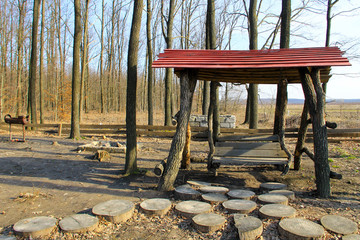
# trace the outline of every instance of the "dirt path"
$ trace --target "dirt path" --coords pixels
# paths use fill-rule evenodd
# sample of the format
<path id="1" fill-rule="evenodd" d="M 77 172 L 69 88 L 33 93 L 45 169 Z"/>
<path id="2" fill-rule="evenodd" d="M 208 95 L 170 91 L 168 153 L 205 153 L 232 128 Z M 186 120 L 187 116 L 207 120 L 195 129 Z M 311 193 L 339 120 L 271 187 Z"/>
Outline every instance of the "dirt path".
<path id="1" fill-rule="evenodd" d="M 139 204 L 143 199 L 158 197 L 168 197 L 175 202 L 172 195 L 156 191 L 156 186 L 159 178 L 152 173 L 152 168 L 168 155 L 171 139 L 147 138 L 139 138 L 141 149 L 138 154 L 138 167 L 148 170 L 146 174 L 127 177 L 121 176 L 121 171 L 124 167 L 124 154 L 111 154 L 111 160 L 100 162 L 93 159 L 93 153 L 75 151 L 80 144 L 91 142 L 94 139 L 84 139 L 80 141 L 48 136 L 30 136 L 26 143 L 8 142 L 8 136 L 4 133 L 0 137 L 0 232 L 6 234 L 11 232 L 11 226 L 18 221 L 25 218 L 37 216 L 53 216 L 59 219 L 72 214 L 81 212 L 89 213 L 93 206 L 104 201 L 118 198 L 127 199 Z M 216 183 L 233 188 L 247 188 L 259 193 L 258 188 L 261 183 L 267 181 L 277 181 L 285 183 L 296 193 L 297 199 L 289 204 L 297 209 L 298 215 L 316 221 L 325 214 L 339 214 L 360 224 L 360 145 L 355 143 L 346 143 L 331 146 L 330 153 L 332 169 L 343 174 L 344 178 L 340 180 L 332 180 L 333 198 L 324 200 L 315 198 L 314 193 L 315 188 L 313 163 L 305 158 L 301 172 L 292 171 L 284 177 L 280 176 L 280 172 L 271 167 L 251 168 L 252 167 L 221 168 L 218 177 L 212 177 L 205 172 L 206 165 L 202 163 L 192 164 L 191 171 L 180 171 L 176 185 L 182 184 L 189 179 Z M 125 224 L 116 225 L 102 223 L 99 231 L 82 235 L 68 235 L 58 232 L 54 233 L 53 238 L 64 239 L 114 239 L 118 238 L 127 239 L 231 239 L 237 234 L 231 223 L 230 219 L 223 230 L 210 234 L 201 234 L 192 228 L 189 220 L 178 217 L 173 209 L 165 218 L 149 218 L 141 213 L 137 214 Z M 266 221 L 265 226 L 264 239 L 279 239 L 275 221 Z M 192 142 L 192 155 L 206 156 L 207 142 Z M 337 239 L 337 235 L 328 234 L 326 239 Z M 216 206 L 215 210 L 229 216 Z M 112 139 L 123 143 L 125 139 Z"/>

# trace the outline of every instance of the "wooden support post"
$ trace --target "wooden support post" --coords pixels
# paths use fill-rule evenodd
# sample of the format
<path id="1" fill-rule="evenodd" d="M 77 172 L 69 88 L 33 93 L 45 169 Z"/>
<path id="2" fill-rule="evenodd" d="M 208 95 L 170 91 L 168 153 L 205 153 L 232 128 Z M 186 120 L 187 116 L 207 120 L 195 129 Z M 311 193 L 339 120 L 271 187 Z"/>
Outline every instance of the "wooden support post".
<path id="1" fill-rule="evenodd" d="M 186 135 L 186 131 L 188 124 L 190 116 L 191 109 L 193 96 L 197 80 L 197 70 L 191 69 L 186 69 L 181 72 L 180 77 L 180 112 L 177 125 L 176 132 L 173 138 L 165 170 L 159 182 L 158 189 L 162 191 L 169 191 L 173 189 L 173 185 L 176 179 L 180 166 L 181 162 L 181 158 L 185 143 Z"/>
<path id="2" fill-rule="evenodd" d="M 62 124 L 61 122 L 58 126 L 58 136 L 61 136 L 62 132 Z"/>
<path id="3" fill-rule="evenodd" d="M 304 148 L 306 137 L 307 132 L 308 128 L 308 112 L 309 112 L 307 107 L 306 102 L 304 102 L 303 113 L 302 111 L 300 127 L 298 133 L 298 137 L 296 146 L 294 154 L 294 170 L 300 170 L 301 165 L 301 161 L 302 149 Z"/>
<path id="4" fill-rule="evenodd" d="M 191 129 L 190 124 L 189 122 L 187 128 L 185 144 L 182 156 L 181 168 L 184 169 L 189 169 L 190 167 L 190 151 L 191 133 Z"/>
<path id="5" fill-rule="evenodd" d="M 306 103 L 307 104 L 312 122 L 314 143 L 315 173 L 316 179 L 317 193 L 319 197 L 327 198 L 331 195 L 330 182 L 330 169 L 328 161 L 328 148 L 327 131 L 325 119 L 325 113 L 324 109 L 325 103 L 325 95 L 321 86 L 320 75 L 320 69 L 315 67 L 311 69 L 311 73 L 308 68 L 299 68 L 300 75 Z"/>
<path id="6" fill-rule="evenodd" d="M 285 119 L 287 104 L 288 100 L 287 93 L 287 80 L 285 79 L 281 79 L 278 85 L 277 91 L 276 106 L 275 113 L 274 126 L 273 133 L 274 135 L 279 134 L 285 130 Z"/>

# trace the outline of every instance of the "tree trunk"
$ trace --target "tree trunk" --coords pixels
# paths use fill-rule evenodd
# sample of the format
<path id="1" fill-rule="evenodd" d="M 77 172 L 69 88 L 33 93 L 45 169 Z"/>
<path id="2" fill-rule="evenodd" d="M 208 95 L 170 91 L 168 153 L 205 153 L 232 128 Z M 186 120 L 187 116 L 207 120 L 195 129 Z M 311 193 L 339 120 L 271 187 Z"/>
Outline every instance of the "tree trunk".
<path id="1" fill-rule="evenodd" d="M 129 42 L 128 57 L 127 90 L 126 113 L 126 133 L 127 137 L 126 146 L 126 157 L 125 170 L 126 174 L 131 174 L 137 170 L 137 147 L 136 124 L 136 102 L 137 80 L 138 49 L 139 43 L 139 39 L 141 24 L 141 20 L 143 5 L 143 0 L 134 0 L 134 6 L 132 23 L 130 37 Z"/>
<path id="2" fill-rule="evenodd" d="M 256 50 L 258 47 L 258 39 L 257 20 L 257 16 L 256 12 L 257 6 L 257 0 L 252 0 L 250 1 L 249 12 L 249 49 L 252 50 Z M 249 128 L 252 129 L 257 129 L 258 127 L 258 85 L 256 84 L 250 84 L 249 87 L 249 93 L 248 97 L 250 98 L 249 101 L 250 110 L 249 113 Z"/>
<path id="3" fill-rule="evenodd" d="M 81 81 L 80 110 L 80 122 L 85 108 L 84 101 L 85 103 L 85 88 L 86 76 L 88 48 L 88 16 L 89 4 L 90 0 L 86 0 L 85 3 L 85 8 L 84 25 L 83 46 L 82 50 L 81 69 Z"/>
<path id="4" fill-rule="evenodd" d="M 172 80 L 172 69 L 166 67 L 165 72 L 165 123 L 166 127 L 171 125 L 172 111 Z M 172 49 L 173 41 L 173 26 L 175 14 L 175 0 L 169 0 L 169 11 L 167 25 L 167 33 L 165 38 L 166 44 L 167 49 Z"/>
<path id="5" fill-rule="evenodd" d="M 274 126 L 274 134 L 279 134 L 281 130 L 285 129 L 284 122 L 286 107 L 286 103 L 284 106 L 284 100 L 288 97 L 283 95 L 285 94 L 287 95 L 287 84 L 277 84 L 277 96 L 275 113 Z M 289 48 L 290 40 L 290 32 L 291 10 L 291 0 L 282 0 L 281 24 L 280 41 L 280 48 Z"/>
<path id="6" fill-rule="evenodd" d="M 105 17 L 105 0 L 102 0 L 102 12 L 101 25 L 100 44 L 100 58 L 99 62 L 100 66 L 99 65 L 100 77 L 100 105 L 101 113 L 104 113 L 105 111 L 105 100 L 104 85 L 103 62 L 104 43 L 104 35 Z"/>
<path id="7" fill-rule="evenodd" d="M 46 0 L 42 0 L 42 11 L 41 9 L 42 14 L 41 27 L 40 46 L 40 69 L 39 88 L 39 95 L 40 102 L 39 100 L 40 106 L 40 124 L 44 124 L 45 123 L 44 118 L 44 114 L 45 112 L 44 107 L 45 103 L 44 94 L 44 82 L 45 78 L 44 73 L 44 46 L 44 42 L 45 22 L 45 6 Z"/>
<path id="8" fill-rule="evenodd" d="M 80 98 L 80 87 L 81 89 L 80 82 L 80 48 L 82 35 L 81 14 L 81 5 L 80 0 L 74 0 L 75 23 L 74 32 L 73 58 L 72 86 L 72 94 L 71 127 L 70 138 L 76 139 L 80 138 L 80 104 L 79 106 Z"/>
<path id="9" fill-rule="evenodd" d="M 37 124 L 37 119 L 36 96 L 36 87 L 37 65 L 37 55 L 38 33 L 38 24 L 41 0 L 34 0 L 33 11 L 33 18 L 32 35 L 32 39 L 31 54 L 29 70 L 29 77 L 28 100 L 28 113 L 30 117 L 32 125 L 33 124 Z"/>
<path id="10" fill-rule="evenodd" d="M 185 144 L 182 156 L 181 168 L 184 169 L 189 169 L 190 167 L 191 162 L 190 159 L 190 150 L 191 134 L 191 130 L 190 123 L 188 123 L 187 128 L 186 135 Z"/>
<path id="11" fill-rule="evenodd" d="M 331 195 L 330 182 L 330 169 L 328 159 L 328 148 L 327 131 L 326 127 L 324 107 L 325 103 L 325 95 L 321 86 L 320 76 L 320 72 L 319 68 L 314 67 L 311 71 L 311 74 L 307 68 L 300 68 L 299 71 L 300 75 L 306 103 L 309 109 L 310 116 L 312 120 L 313 133 L 314 145 L 315 171 L 317 191 L 318 196 L 323 198 L 327 198 Z"/>
<path id="12" fill-rule="evenodd" d="M 301 117 L 301 121 L 299 130 L 297 142 L 294 154 L 294 170 L 300 170 L 301 164 L 301 157 L 303 148 L 304 148 L 306 137 L 308 126 L 308 108 L 305 101 L 304 100 L 304 104 L 303 111 Z"/>
<path id="13" fill-rule="evenodd" d="M 148 109 L 148 125 L 153 125 L 153 68 L 152 70 L 153 54 L 151 38 L 151 21 L 152 17 L 151 0 L 147 0 L 147 25 L 146 29 L 147 37 L 147 45 L 148 65 L 148 80 L 147 78 L 148 86 L 147 91 L 148 97 L 147 101 Z"/>
<path id="14" fill-rule="evenodd" d="M 5 104 L 4 98 L 4 94 L 5 80 L 7 76 L 7 52 L 8 38 L 6 37 L 2 37 L 1 40 L 1 48 L 0 77 L 0 121 L 3 121 L 4 109 L 5 107 L 4 102 Z M 0 14 L 4 15 L 3 22 L 0 23 L 4 26 L 1 30 L 0 34 L 3 36 L 7 35 L 6 34 L 7 24 L 7 10 L 8 12 L 7 5 L 7 1 L 5 1 L 3 7 L 3 12 Z"/>
<path id="15" fill-rule="evenodd" d="M 196 84 L 196 70 L 187 69 L 181 72 L 180 81 L 181 88 L 180 93 L 181 97 L 180 102 L 180 110 L 176 132 L 173 138 L 168 158 L 167 159 L 167 164 L 164 173 L 161 178 L 158 187 L 159 190 L 164 191 L 169 191 L 173 189 L 173 185 L 175 181 L 178 174 L 179 169 L 181 162 L 181 158 L 185 143 L 186 135 L 186 131 L 189 121 L 191 111 L 192 101 L 193 96 Z"/>

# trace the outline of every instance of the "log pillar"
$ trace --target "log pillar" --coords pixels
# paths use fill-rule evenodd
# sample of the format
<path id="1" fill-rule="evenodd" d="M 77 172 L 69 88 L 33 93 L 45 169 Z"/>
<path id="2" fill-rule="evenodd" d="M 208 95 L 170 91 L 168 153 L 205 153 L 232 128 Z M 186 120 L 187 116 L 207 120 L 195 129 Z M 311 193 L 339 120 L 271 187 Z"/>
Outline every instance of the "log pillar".
<path id="1" fill-rule="evenodd" d="M 182 154 L 184 149 L 186 137 L 187 128 L 189 121 L 192 103 L 193 96 L 197 80 L 197 70 L 191 69 L 186 69 L 181 72 L 180 77 L 180 113 L 178 118 L 178 122 L 175 135 L 174 135 L 169 153 L 165 170 L 159 182 L 158 189 L 162 191 L 168 191 L 173 190 L 173 185 L 176 179 L 181 164 Z"/>
<path id="2" fill-rule="evenodd" d="M 312 122 L 314 145 L 314 154 L 315 172 L 317 192 L 318 196 L 323 198 L 327 198 L 331 195 L 330 182 L 330 169 L 328 161 L 328 148 L 327 131 L 325 117 L 325 94 L 321 86 L 320 75 L 320 68 L 314 67 L 310 70 L 307 68 L 299 68 L 300 77 L 305 97 L 305 101 L 308 107 L 308 108 Z"/>
<path id="3" fill-rule="evenodd" d="M 305 101 L 304 104 L 303 111 L 301 117 L 300 129 L 299 127 L 297 142 L 294 154 L 294 170 L 300 170 L 301 164 L 301 159 L 302 151 L 304 147 L 308 128 L 308 112 L 309 112 Z"/>
<path id="4" fill-rule="evenodd" d="M 276 135 L 281 134 L 279 133 L 284 134 L 285 130 L 285 118 L 287 106 L 288 99 L 287 92 L 287 80 L 282 78 L 279 82 L 278 84 L 277 91 L 276 105 L 275 114 L 274 125 L 273 134 Z"/>

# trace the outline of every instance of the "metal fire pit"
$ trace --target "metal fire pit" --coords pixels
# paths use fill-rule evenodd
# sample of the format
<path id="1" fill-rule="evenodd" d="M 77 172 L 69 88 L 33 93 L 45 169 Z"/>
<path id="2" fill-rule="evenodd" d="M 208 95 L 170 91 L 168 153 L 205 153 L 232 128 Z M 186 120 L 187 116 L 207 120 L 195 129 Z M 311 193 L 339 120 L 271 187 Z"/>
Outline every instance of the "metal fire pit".
<path id="1" fill-rule="evenodd" d="M 4 118 L 5 123 L 8 123 L 9 125 L 9 137 L 10 141 L 25 142 L 25 125 L 29 123 L 29 116 L 18 116 L 17 118 L 13 117 L 12 118 L 10 114 L 7 114 Z M 16 139 L 12 139 L 11 125 L 14 124 L 22 125 L 23 129 L 23 138 L 22 140 Z"/>

